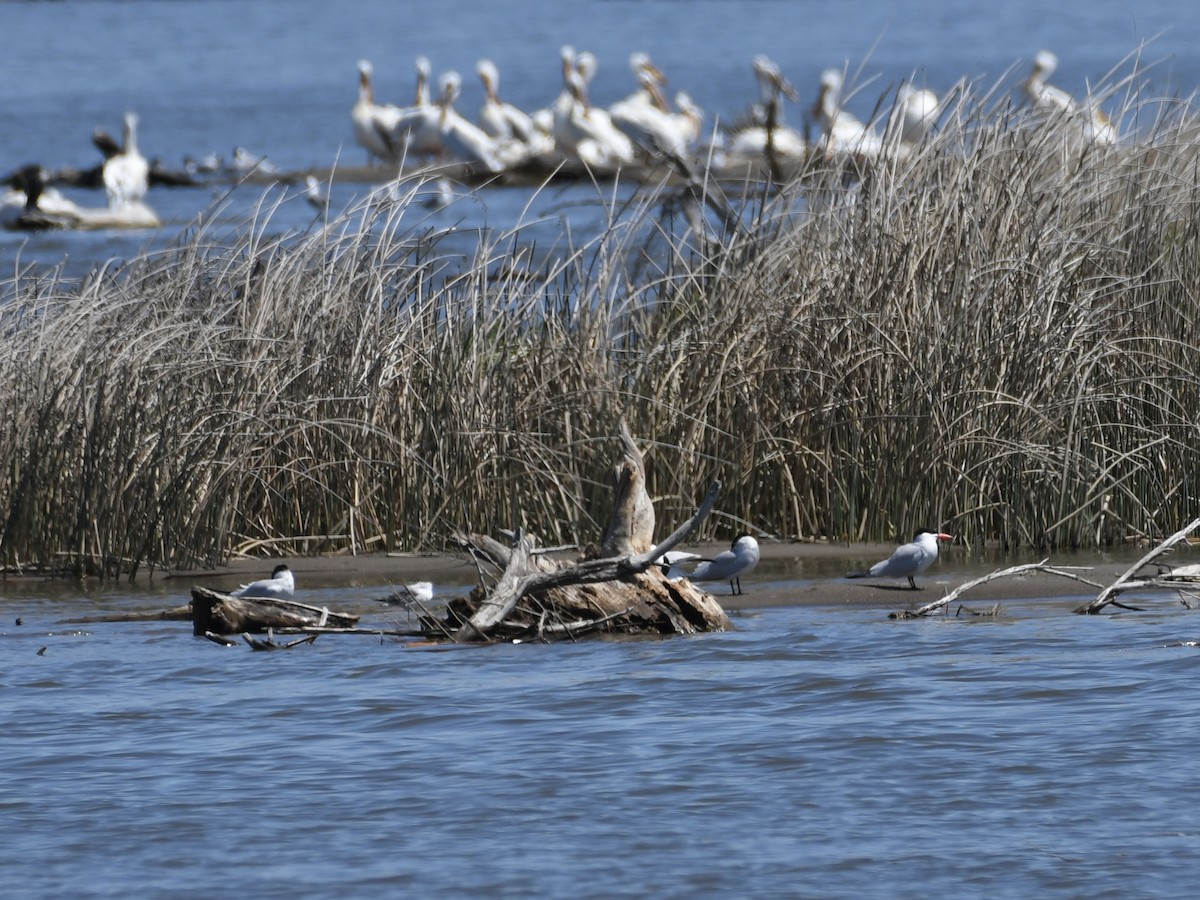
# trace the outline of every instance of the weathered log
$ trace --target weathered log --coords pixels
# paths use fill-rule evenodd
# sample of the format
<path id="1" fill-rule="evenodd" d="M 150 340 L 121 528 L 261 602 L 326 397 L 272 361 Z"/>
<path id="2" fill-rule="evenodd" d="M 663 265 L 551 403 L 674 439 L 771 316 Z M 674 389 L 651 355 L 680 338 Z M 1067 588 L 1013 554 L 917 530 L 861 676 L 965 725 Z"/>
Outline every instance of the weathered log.
<path id="1" fill-rule="evenodd" d="M 645 469 L 638 447 L 622 421 L 623 460 L 617 470 L 616 502 L 601 544 L 602 557 L 566 565 L 533 555 L 533 541 L 518 530 L 507 554 L 498 550 L 491 539 L 462 537 L 475 556 L 495 561 L 506 556 L 504 572 L 492 591 L 480 584 L 469 598 L 451 603 L 444 623 L 433 623 L 459 643 L 531 635 L 541 638 L 571 637 L 581 631 L 603 630 L 631 634 L 682 634 L 730 629 L 731 623 L 716 599 L 687 580 L 669 580 L 655 561 L 685 539 L 713 509 L 721 484 L 714 481 L 697 512 L 662 543 L 653 547 L 654 510 L 645 488 Z"/>
<path id="2" fill-rule="evenodd" d="M 192 609 L 193 635 L 204 636 L 209 632 L 219 635 L 247 633 L 261 633 L 271 628 L 296 628 L 319 625 L 348 628 L 355 626 L 360 617 L 291 601 L 269 598 L 240 598 L 195 585 L 192 589 Z"/>
<path id="3" fill-rule="evenodd" d="M 646 478 L 643 458 L 623 418 L 620 422 L 620 437 L 625 449 L 625 455 L 614 471 L 615 487 L 615 500 L 611 518 L 601 541 L 600 556 L 612 558 L 643 553 L 652 546 L 655 526 L 655 514 L 652 502 L 645 489 Z"/>

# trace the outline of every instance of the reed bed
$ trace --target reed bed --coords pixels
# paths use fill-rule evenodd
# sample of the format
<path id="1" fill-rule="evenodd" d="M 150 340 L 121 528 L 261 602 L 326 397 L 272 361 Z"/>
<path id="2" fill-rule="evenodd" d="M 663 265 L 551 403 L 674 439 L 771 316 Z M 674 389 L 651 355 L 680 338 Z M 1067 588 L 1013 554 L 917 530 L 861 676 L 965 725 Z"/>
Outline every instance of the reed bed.
<path id="1" fill-rule="evenodd" d="M 863 169 L 817 156 L 787 185 L 651 184 L 622 204 L 596 185 L 607 225 L 583 240 L 565 230 L 550 247 L 527 239 L 525 225 L 484 236 L 467 252 L 452 234 L 433 227 L 410 197 L 376 194 L 303 234 L 274 234 L 268 202 L 232 242 L 217 243 L 202 222 L 170 252 L 99 270 L 80 285 L 48 272 L 17 271 L 2 287 L 0 359 L 0 550 L 4 565 L 117 574 L 145 567 L 211 565 L 229 556 L 440 548 L 452 531 L 524 526 L 550 543 L 588 543 L 601 532 L 620 416 L 645 444 L 649 486 L 662 523 L 685 519 L 714 476 L 726 485 L 706 537 L 747 531 L 784 538 L 894 540 L 925 524 L 1003 546 L 1095 546 L 1140 533 L 1167 534 L 1195 514 L 1200 466 L 1200 129 L 1187 102 L 1145 99 L 1125 84 L 1121 119 L 1136 133 L 1115 146 L 1081 145 L 1068 127 L 1034 122 L 1000 96 L 963 87 L 935 137 L 914 152 Z M 739 226 L 708 235 L 695 229 L 708 191 L 736 207 Z"/>

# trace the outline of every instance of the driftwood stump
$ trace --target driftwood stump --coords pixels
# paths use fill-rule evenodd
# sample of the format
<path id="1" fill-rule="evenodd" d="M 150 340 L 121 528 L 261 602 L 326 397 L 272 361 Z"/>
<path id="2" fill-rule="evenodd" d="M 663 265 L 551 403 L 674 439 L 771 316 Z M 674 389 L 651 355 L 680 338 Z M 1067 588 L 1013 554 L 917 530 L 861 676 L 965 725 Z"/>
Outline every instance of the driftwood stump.
<path id="1" fill-rule="evenodd" d="M 622 420 L 623 456 L 615 471 L 615 506 L 600 543 L 599 557 L 571 563 L 558 562 L 538 553 L 534 540 L 518 529 L 510 546 L 481 535 L 460 535 L 459 541 L 481 565 L 501 574 L 492 588 L 479 584 L 469 597 L 450 603 L 445 620 L 425 620 L 430 637 L 447 637 L 457 642 L 523 639 L 547 640 L 570 639 L 596 632 L 631 634 L 685 634 L 730 629 L 731 622 L 715 598 L 685 579 L 670 581 L 655 560 L 686 538 L 712 510 L 721 485 L 715 481 L 697 512 L 668 538 L 656 546 L 653 541 L 655 518 L 653 504 L 645 490 L 645 468 L 639 449 Z"/>
<path id="2" fill-rule="evenodd" d="M 240 598 L 198 586 L 192 586 L 192 610 L 193 634 L 200 636 L 208 634 L 225 635 L 247 633 L 263 633 L 269 629 L 300 628 L 307 626 L 322 626 L 342 628 L 351 628 L 359 621 L 359 616 L 332 612 L 327 609 L 303 604 L 292 601 L 264 598 Z"/>

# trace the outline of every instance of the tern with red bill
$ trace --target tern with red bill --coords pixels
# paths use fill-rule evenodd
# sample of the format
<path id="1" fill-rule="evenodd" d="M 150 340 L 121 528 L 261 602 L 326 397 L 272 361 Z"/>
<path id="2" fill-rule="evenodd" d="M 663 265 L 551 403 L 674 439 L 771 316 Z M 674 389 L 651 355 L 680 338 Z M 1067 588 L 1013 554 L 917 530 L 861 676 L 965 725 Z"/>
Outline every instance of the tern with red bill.
<path id="1" fill-rule="evenodd" d="M 952 535 L 922 529 L 917 531 L 912 541 L 897 548 L 890 557 L 871 566 L 869 570 L 849 573 L 846 577 L 851 578 L 874 577 L 907 577 L 911 589 L 918 590 L 914 577 L 928 569 L 938 557 L 938 541 L 943 540 L 949 541 L 954 539 Z"/>

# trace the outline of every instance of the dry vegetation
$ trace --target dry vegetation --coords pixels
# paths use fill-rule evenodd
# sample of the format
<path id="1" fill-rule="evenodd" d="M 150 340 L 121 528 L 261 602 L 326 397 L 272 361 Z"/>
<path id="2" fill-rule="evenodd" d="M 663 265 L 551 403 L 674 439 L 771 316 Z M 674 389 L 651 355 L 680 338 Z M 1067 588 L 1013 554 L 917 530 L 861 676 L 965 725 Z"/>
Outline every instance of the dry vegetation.
<path id="1" fill-rule="evenodd" d="M 713 477 L 726 484 L 708 535 L 749 528 L 774 535 L 891 540 L 929 522 L 975 541 L 1058 546 L 1104 543 L 1134 532 L 1168 534 L 1193 516 L 1200 487 L 1200 129 L 1187 104 L 1127 96 L 1121 145 L 1079 147 L 1063 128 L 1034 127 L 1004 100 L 963 89 L 935 138 L 913 156 L 877 165 L 859 183 L 836 164 L 818 159 L 781 191 L 725 186 L 744 223 L 737 234 L 705 239 L 685 225 L 686 189 L 648 185 L 630 205 L 610 207 L 610 228 L 580 245 L 566 232 L 556 248 L 531 247 L 520 227 L 482 239 L 474 259 L 458 262 L 406 203 L 379 195 L 307 234 L 275 235 L 265 210 L 235 246 L 215 246 L 200 226 L 172 251 L 71 283 L 50 273 L 18 272 L 0 287 L 0 562 L 105 571 L 214 562 L 227 554 L 439 547 L 450 532 L 521 525 L 555 544 L 598 534 L 609 503 L 608 474 L 619 416 L 646 439 L 648 488 L 664 521 L 683 521 Z"/>

